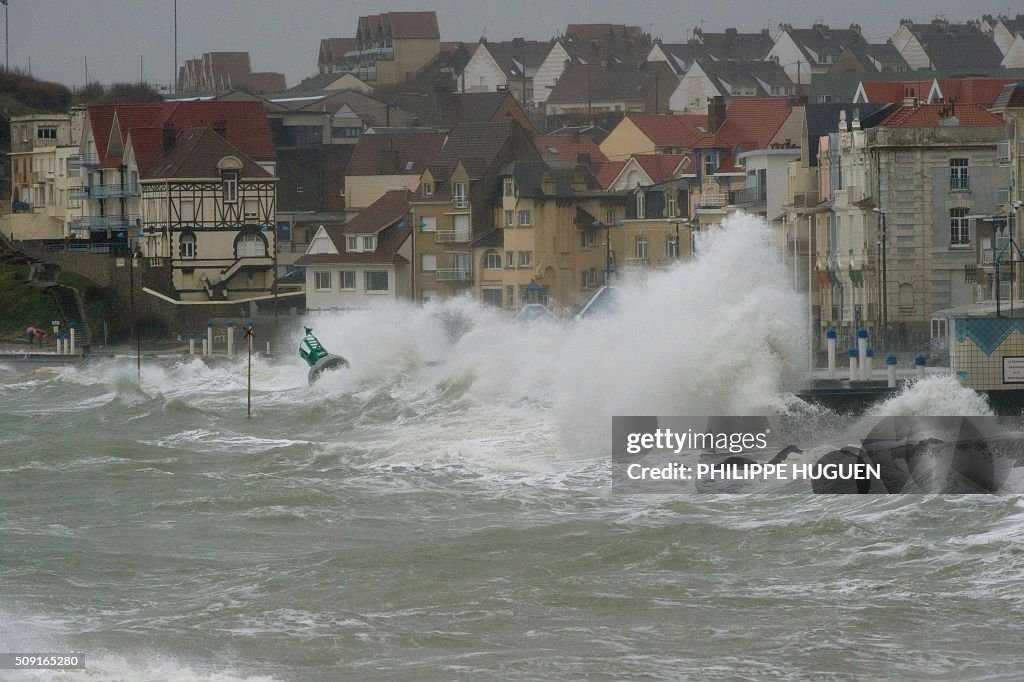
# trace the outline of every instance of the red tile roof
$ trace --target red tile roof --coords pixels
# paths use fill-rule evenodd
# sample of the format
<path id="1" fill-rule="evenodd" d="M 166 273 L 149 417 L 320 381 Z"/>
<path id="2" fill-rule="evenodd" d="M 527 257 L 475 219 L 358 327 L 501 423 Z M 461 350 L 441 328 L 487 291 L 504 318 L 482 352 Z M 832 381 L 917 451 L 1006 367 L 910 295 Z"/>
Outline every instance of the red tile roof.
<path id="1" fill-rule="evenodd" d="M 672 174 L 678 167 L 689 155 L 663 154 L 640 154 L 632 156 L 654 183 L 659 183 L 671 178 Z M 692 159 L 689 167 L 692 168 Z"/>
<path id="2" fill-rule="evenodd" d="M 1020 78 L 1003 79 L 995 78 L 959 78 L 957 79 L 943 79 L 938 81 L 939 87 L 946 102 L 956 99 L 957 104 L 978 104 L 987 107 L 993 104 L 1004 86 L 1019 82 Z"/>
<path id="3" fill-rule="evenodd" d="M 241 178 L 267 178 L 271 175 L 210 128 L 198 127 L 179 131 L 176 136 L 174 147 L 165 155 L 153 163 L 144 177 L 145 179 L 164 178 L 215 178 L 219 176 L 218 164 L 225 156 L 236 156 L 242 163 Z"/>
<path id="4" fill-rule="evenodd" d="M 930 81 L 917 81 L 913 82 L 861 82 L 868 103 L 900 103 L 904 97 L 909 96 L 908 92 L 912 89 L 917 97 L 926 97 L 930 86 Z"/>
<path id="5" fill-rule="evenodd" d="M 725 121 L 716 134 L 706 136 L 694 144 L 694 148 L 715 148 L 734 149 L 738 147 L 745 151 L 765 148 L 770 142 L 791 113 L 788 100 L 784 98 L 770 98 L 756 99 L 736 98 L 728 104 Z"/>
<path id="6" fill-rule="evenodd" d="M 1006 121 L 977 104 L 968 104 L 962 105 L 958 103 L 954 106 L 949 104 L 923 104 L 916 107 L 910 106 L 902 106 L 880 123 L 878 127 L 937 127 L 939 123 L 943 113 L 956 117 L 960 126 L 1004 126 Z"/>
<path id="7" fill-rule="evenodd" d="M 142 128 L 162 128 L 166 122 L 177 130 L 200 127 L 223 128 L 226 139 L 246 156 L 257 161 L 270 161 L 277 158 L 262 101 L 164 102 L 155 104 L 127 105 L 89 105 L 87 113 L 102 168 L 116 167 L 123 162 L 120 154 L 107 154 L 115 113 L 122 139 L 126 140 L 132 130 Z M 145 158 L 141 163 L 148 163 L 153 159 Z"/>
<path id="8" fill-rule="evenodd" d="M 707 115 L 658 115 L 628 114 L 627 118 L 658 147 L 692 147 L 693 143 L 707 134 Z"/>
<path id="9" fill-rule="evenodd" d="M 603 162 L 608 160 L 595 142 L 589 137 L 579 137 L 572 135 L 539 135 L 534 138 L 534 145 L 546 162 L 556 160 L 577 163 L 579 153 L 589 154 L 592 162 Z"/>
<path id="10" fill-rule="evenodd" d="M 597 165 L 595 176 L 598 182 L 603 189 L 608 189 L 619 175 L 627 161 L 606 161 Z"/>

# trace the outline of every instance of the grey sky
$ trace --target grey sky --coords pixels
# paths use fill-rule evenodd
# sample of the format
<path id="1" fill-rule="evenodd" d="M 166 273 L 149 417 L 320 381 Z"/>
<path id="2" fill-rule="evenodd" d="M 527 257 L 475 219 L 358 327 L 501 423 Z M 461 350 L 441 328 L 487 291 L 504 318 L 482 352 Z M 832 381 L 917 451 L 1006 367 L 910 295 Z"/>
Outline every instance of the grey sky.
<path id="1" fill-rule="evenodd" d="M 747 32 L 784 21 L 805 26 L 818 19 L 835 27 L 857 22 L 871 41 L 884 41 L 897 27 L 901 16 L 925 22 L 943 13 L 952 21 L 988 13 L 1009 12 L 1006 0 L 871 0 L 835 2 L 816 0 L 608 0 L 597 1 L 531 0 L 447 0 L 443 1 L 407 0 L 178 0 L 179 62 L 208 50 L 249 50 L 254 71 L 284 71 L 289 86 L 315 71 L 320 38 L 354 36 L 357 18 L 363 14 L 406 9 L 434 9 L 438 15 L 443 40 L 475 41 L 483 34 L 494 40 L 520 36 L 536 39 L 550 38 L 569 22 L 611 22 L 638 25 L 669 42 L 685 40 L 695 25 L 715 32 L 731 25 Z M 139 79 L 141 55 L 148 81 L 169 82 L 173 77 L 173 0 L 10 0 L 10 64 L 26 69 L 30 64 L 34 75 L 74 85 L 84 83 L 87 56 L 90 79 L 108 82 Z"/>

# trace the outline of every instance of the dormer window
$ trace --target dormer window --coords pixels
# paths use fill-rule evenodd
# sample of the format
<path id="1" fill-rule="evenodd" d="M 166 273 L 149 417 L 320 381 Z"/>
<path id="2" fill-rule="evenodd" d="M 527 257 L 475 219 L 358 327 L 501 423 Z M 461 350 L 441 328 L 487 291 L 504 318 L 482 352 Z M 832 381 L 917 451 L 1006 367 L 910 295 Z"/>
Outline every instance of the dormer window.
<path id="1" fill-rule="evenodd" d="M 434 186 L 432 182 L 422 182 L 422 192 L 423 196 L 428 197 L 432 196 L 434 192 Z"/>
<path id="2" fill-rule="evenodd" d="M 453 204 L 455 208 L 466 208 L 468 205 L 468 192 L 467 183 L 463 182 L 455 182 L 453 189 Z"/>
<path id="3" fill-rule="evenodd" d="M 222 176 L 222 187 L 223 199 L 225 203 L 230 204 L 238 203 L 238 175 L 237 171 L 225 171 Z"/>
<path id="4" fill-rule="evenodd" d="M 504 180 L 504 188 L 503 195 L 506 197 L 515 197 L 515 183 L 513 177 L 506 177 Z"/>
<path id="5" fill-rule="evenodd" d="M 366 235 L 362 237 L 362 251 L 374 251 L 376 247 L 376 237 L 372 235 Z"/>
<path id="6" fill-rule="evenodd" d="M 358 252 L 358 237 L 354 236 L 348 236 L 346 239 L 346 250 L 349 252 Z"/>

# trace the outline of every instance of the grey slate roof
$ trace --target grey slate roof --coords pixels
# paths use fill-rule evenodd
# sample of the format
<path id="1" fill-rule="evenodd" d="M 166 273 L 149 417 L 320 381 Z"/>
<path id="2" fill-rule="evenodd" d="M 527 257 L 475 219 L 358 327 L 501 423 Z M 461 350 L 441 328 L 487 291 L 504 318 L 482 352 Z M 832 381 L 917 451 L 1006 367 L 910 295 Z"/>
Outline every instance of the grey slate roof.
<path id="1" fill-rule="evenodd" d="M 503 168 L 500 176 L 512 176 L 515 180 L 517 190 L 520 197 L 529 198 L 558 197 L 567 198 L 590 195 L 601 192 L 601 188 L 588 167 L 583 165 L 552 163 L 541 161 L 516 161 Z M 553 195 L 546 194 L 541 190 L 545 173 L 550 173 L 555 185 Z M 572 176 L 579 173 L 586 183 L 586 190 L 581 192 L 574 190 L 571 185 Z"/>
<path id="2" fill-rule="evenodd" d="M 845 112 L 847 121 L 852 122 L 854 110 L 859 112 L 860 123 L 862 129 L 873 128 L 883 121 L 890 114 L 899 107 L 893 104 L 817 103 L 805 105 L 805 115 L 808 138 L 808 157 L 811 166 L 817 165 L 819 137 L 826 134 L 837 132 L 840 115 L 840 111 Z"/>

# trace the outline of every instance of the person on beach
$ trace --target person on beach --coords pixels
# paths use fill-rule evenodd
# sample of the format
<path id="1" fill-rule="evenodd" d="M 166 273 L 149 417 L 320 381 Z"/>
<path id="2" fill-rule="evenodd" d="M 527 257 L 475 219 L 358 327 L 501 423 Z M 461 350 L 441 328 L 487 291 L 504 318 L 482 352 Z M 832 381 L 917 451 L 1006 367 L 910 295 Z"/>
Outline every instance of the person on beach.
<path id="1" fill-rule="evenodd" d="M 27 337 L 28 343 L 30 347 L 34 344 L 33 343 L 37 336 L 37 328 L 31 325 L 26 328 L 25 332 Z"/>

